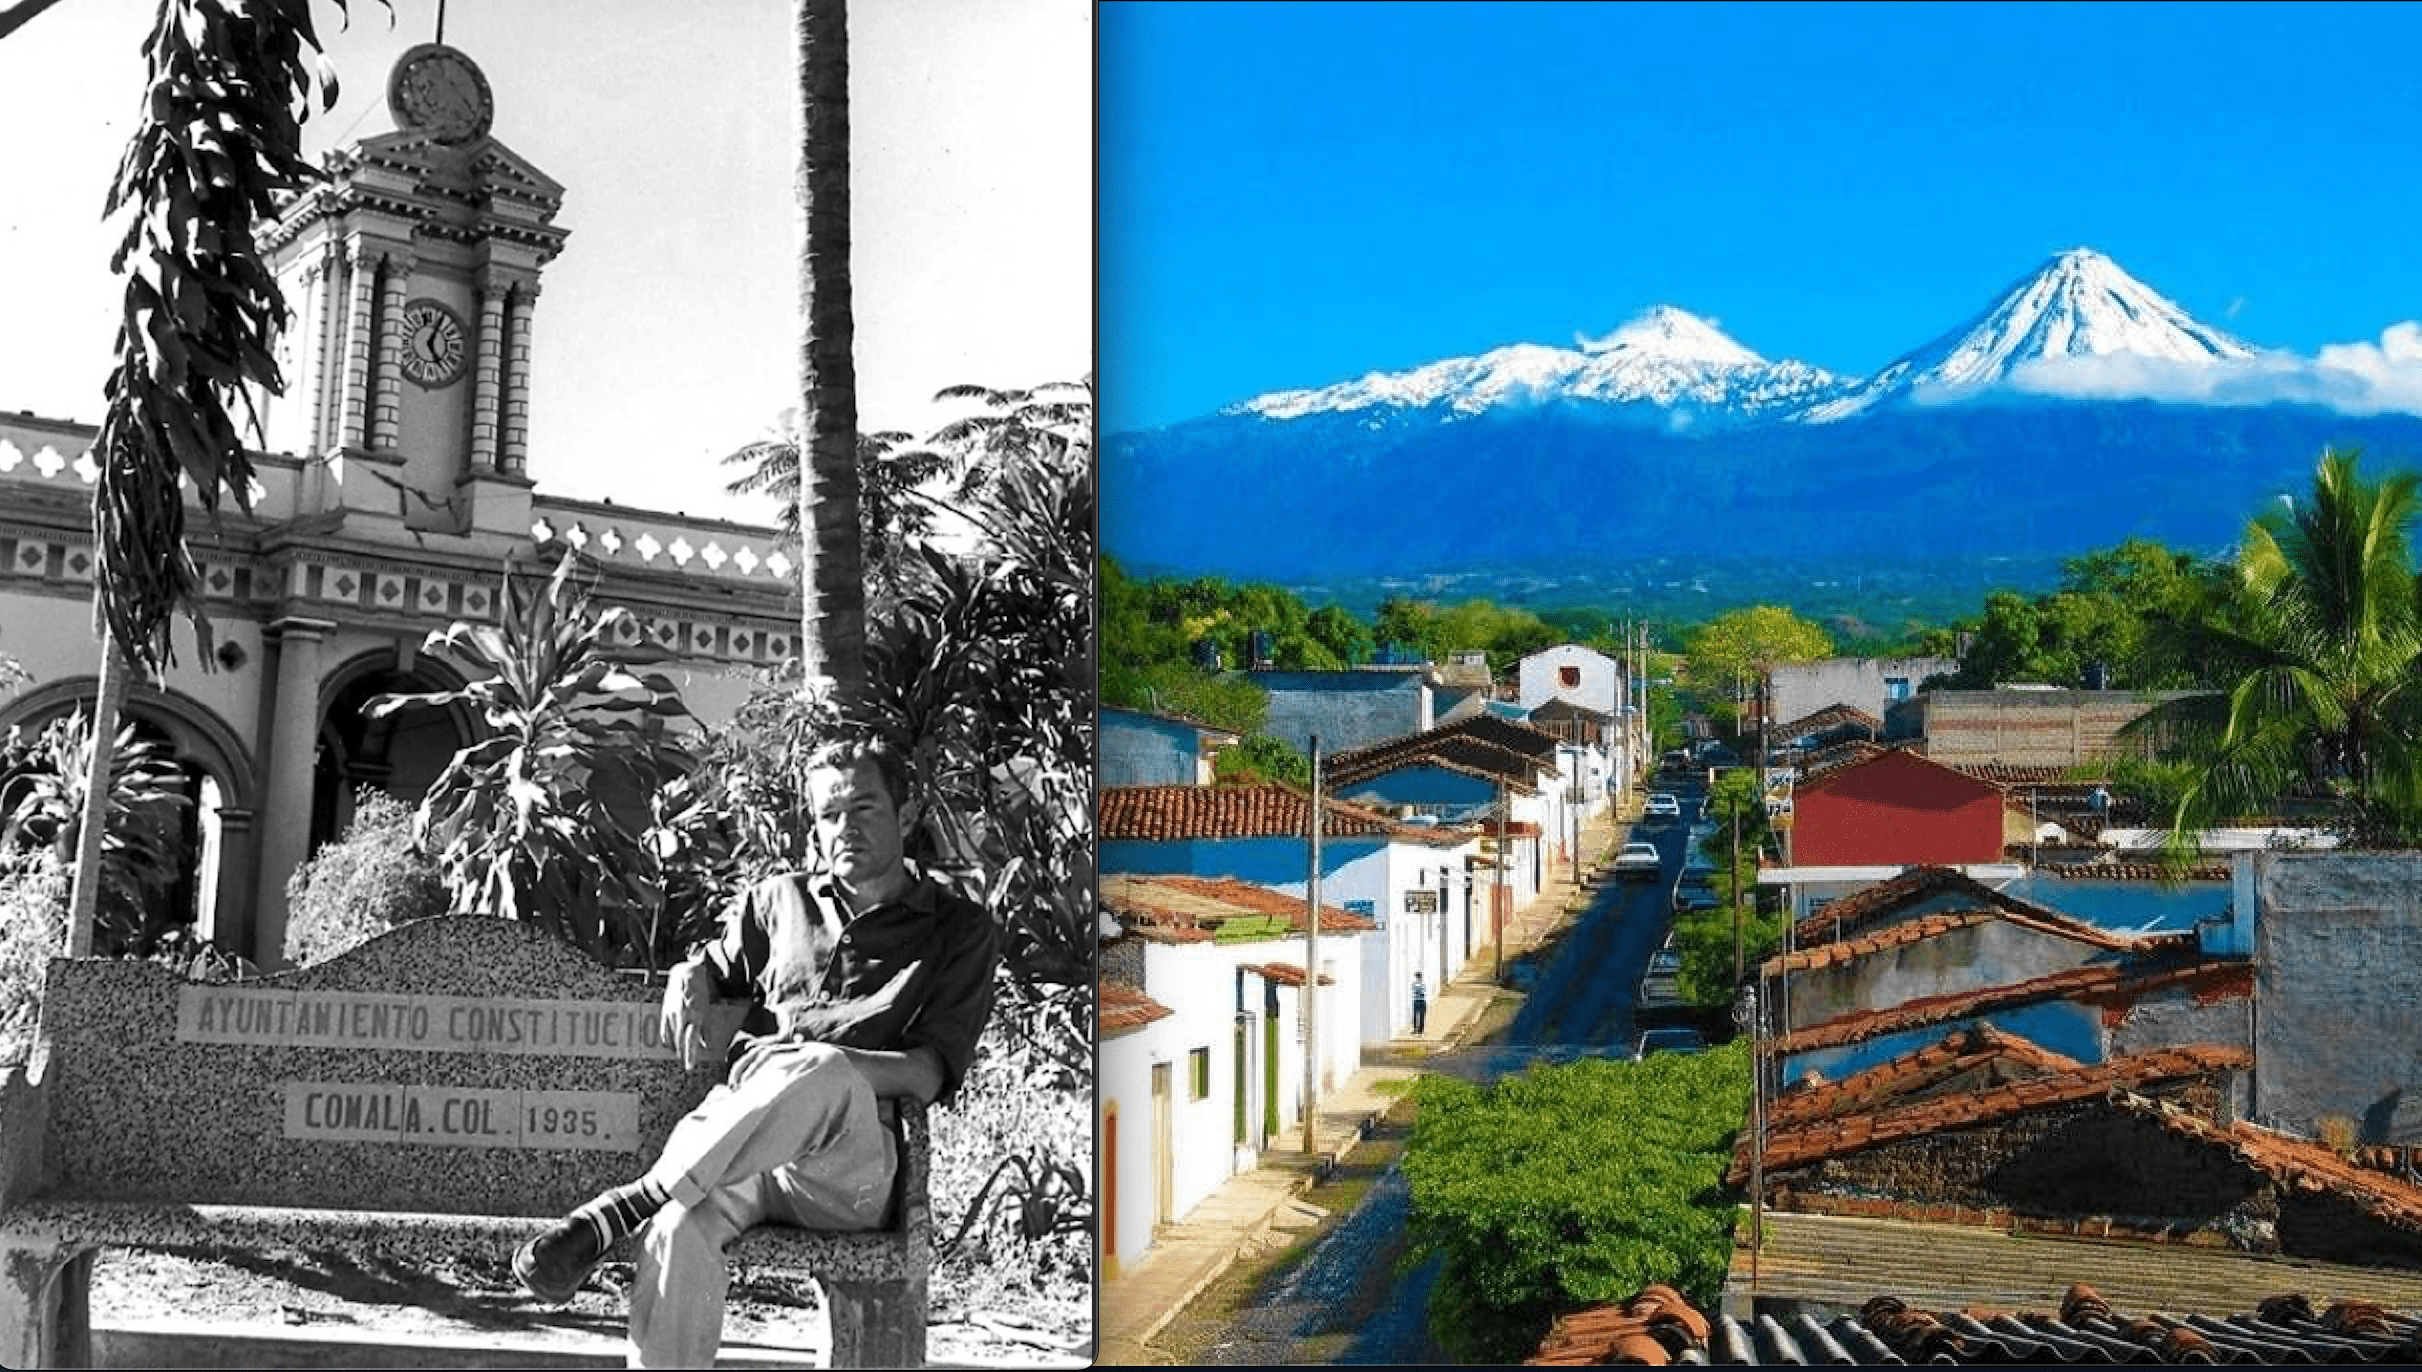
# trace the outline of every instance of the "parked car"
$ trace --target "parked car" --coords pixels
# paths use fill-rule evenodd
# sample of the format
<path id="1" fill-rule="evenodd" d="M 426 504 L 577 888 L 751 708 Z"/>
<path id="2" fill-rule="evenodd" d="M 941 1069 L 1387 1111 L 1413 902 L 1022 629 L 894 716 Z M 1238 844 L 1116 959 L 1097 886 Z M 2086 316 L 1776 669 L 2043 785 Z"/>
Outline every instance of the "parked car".
<path id="1" fill-rule="evenodd" d="M 1640 1034 L 1635 1046 L 1635 1059 L 1642 1059 L 1659 1052 L 1684 1053 L 1697 1053 L 1707 1046 L 1703 1036 L 1697 1029 L 1685 1027 L 1665 1027 L 1646 1030 Z"/>
<path id="2" fill-rule="evenodd" d="M 1681 820 L 1681 810 L 1678 798 L 1669 793 L 1657 792 L 1648 796 L 1644 810 L 1644 817 L 1651 822 L 1658 823 Z"/>
<path id="3" fill-rule="evenodd" d="M 1694 876 L 1686 873 L 1676 887 L 1673 903 L 1677 912 L 1716 909 L 1721 905 L 1721 900 L 1703 874 Z"/>
<path id="4" fill-rule="evenodd" d="M 1655 880 L 1661 872 L 1661 856 L 1654 845 L 1643 842 L 1632 842 L 1624 845 L 1613 863 L 1617 878 L 1623 880 Z"/>
<path id="5" fill-rule="evenodd" d="M 1677 976 L 1680 969 L 1681 957 L 1677 950 L 1665 946 L 1653 952 L 1648 964 L 1647 971 L 1648 976 Z"/>

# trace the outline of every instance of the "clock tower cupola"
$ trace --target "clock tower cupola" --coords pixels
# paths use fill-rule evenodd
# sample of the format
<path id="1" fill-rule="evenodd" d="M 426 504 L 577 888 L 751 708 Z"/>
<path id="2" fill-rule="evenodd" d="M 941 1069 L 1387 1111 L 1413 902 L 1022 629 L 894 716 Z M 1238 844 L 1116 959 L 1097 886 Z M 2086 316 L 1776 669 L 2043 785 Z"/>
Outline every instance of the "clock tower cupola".
<path id="1" fill-rule="evenodd" d="M 438 42 L 407 49 L 390 72 L 386 95 L 397 128 L 328 153 L 323 177 L 284 206 L 262 241 L 293 315 L 279 348 L 288 391 L 265 407 L 268 446 L 318 463 L 317 506 L 364 520 L 394 519 L 415 530 L 527 537 L 531 486 L 527 471 L 531 343 L 543 269 L 561 250 L 568 232 L 554 225 L 564 190 L 493 136 L 494 99 L 486 76 L 467 54 Z"/>

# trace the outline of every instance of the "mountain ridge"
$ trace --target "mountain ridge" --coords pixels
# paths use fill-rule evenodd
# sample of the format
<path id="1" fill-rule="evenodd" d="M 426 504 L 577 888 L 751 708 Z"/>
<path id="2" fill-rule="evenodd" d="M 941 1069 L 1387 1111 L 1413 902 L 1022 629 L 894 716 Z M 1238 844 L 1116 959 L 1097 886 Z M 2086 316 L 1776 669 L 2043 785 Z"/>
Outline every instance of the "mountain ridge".
<path id="1" fill-rule="evenodd" d="M 2030 368 L 2072 359 L 2132 358 L 2185 368 L 2252 361 L 2259 350 L 2195 318 L 2098 250 L 2080 246 L 2056 254 L 2000 292 L 1986 309 L 1864 378 L 1843 375 L 1794 359 L 1772 362 L 1728 336 L 1712 321 L 1667 303 L 1639 312 L 1600 340 L 1577 336 L 1573 348 L 1526 341 L 1328 385 L 1268 392 L 1224 407 L 1215 413 L 1285 421 L 1321 414 L 1382 409 L 1452 422 L 1490 409 L 1558 403 L 1653 407 L 1690 423 L 1835 422 L 1879 405 L 1934 402 L 2009 386 Z"/>

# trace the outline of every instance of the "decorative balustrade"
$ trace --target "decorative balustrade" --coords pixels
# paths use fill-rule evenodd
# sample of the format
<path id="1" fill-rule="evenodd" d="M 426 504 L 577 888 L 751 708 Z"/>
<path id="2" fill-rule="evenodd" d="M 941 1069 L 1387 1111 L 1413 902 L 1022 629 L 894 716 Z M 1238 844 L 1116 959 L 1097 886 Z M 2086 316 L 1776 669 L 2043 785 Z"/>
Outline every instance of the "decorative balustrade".
<path id="1" fill-rule="evenodd" d="M 97 480 L 100 468 L 92 447 L 97 432 L 90 426 L 0 416 L 0 483 L 23 482 L 87 493 Z M 297 514 L 303 462 L 287 455 L 255 455 L 255 472 L 249 492 L 253 513 L 269 519 L 291 518 Z M 189 506 L 200 508 L 202 504 L 190 478 L 180 474 L 179 482 Z"/>
<path id="2" fill-rule="evenodd" d="M 788 583 L 798 572 L 796 558 L 775 547 L 773 530 L 716 520 L 696 519 L 622 507 L 541 497 L 533 503 L 532 537 L 541 545 L 561 541 L 600 561 L 663 571 L 767 583 Z"/>

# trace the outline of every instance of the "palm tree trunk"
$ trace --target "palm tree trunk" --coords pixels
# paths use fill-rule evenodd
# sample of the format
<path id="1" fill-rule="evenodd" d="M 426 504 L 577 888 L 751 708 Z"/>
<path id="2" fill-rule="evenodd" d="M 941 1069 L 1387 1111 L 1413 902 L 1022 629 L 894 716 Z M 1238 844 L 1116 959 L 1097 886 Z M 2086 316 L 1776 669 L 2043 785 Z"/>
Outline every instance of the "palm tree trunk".
<path id="1" fill-rule="evenodd" d="M 103 630 L 100 673 L 93 716 L 89 765 L 78 828 L 66 957 L 87 957 L 92 954 L 102 881 L 102 868 L 118 720 L 131 668 L 114 636 Z"/>
<path id="2" fill-rule="evenodd" d="M 865 603 L 859 503 L 851 294 L 847 26 L 847 0 L 794 0 L 803 131 L 796 193 L 803 241 L 799 287 L 802 332 L 800 352 L 801 417 L 799 499 L 803 596 L 801 662 L 809 685 L 824 681 L 841 700 L 862 697 L 865 685 Z"/>

